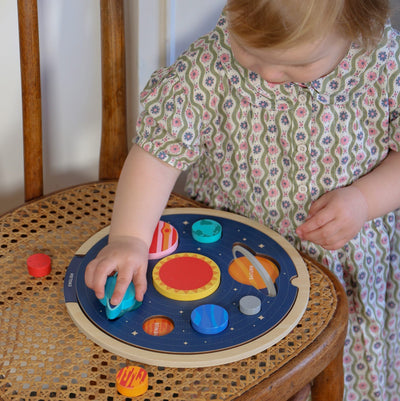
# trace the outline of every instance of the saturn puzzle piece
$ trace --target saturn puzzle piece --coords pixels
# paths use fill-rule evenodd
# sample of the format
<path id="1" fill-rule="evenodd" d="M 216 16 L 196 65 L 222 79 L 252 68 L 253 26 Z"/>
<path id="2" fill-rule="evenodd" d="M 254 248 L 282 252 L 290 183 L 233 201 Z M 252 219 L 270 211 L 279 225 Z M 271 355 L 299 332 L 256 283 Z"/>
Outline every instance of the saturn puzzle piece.
<path id="1" fill-rule="evenodd" d="M 252 286 L 269 297 L 275 297 L 276 293 L 275 282 L 279 275 L 279 269 L 277 263 L 265 255 L 261 255 L 255 254 L 255 252 L 244 244 L 235 244 L 232 249 L 234 259 L 230 265 L 228 271 L 232 278 L 241 283 Z M 237 253 L 244 255 L 237 258 Z"/>

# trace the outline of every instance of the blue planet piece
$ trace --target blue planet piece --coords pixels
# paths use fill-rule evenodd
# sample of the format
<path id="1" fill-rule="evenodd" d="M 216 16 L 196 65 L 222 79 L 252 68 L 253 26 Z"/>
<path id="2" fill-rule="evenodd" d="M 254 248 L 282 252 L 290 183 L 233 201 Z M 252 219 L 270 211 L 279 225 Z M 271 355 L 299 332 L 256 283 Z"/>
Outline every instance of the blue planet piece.
<path id="1" fill-rule="evenodd" d="M 112 276 L 108 277 L 106 282 L 105 289 L 105 296 L 99 301 L 104 305 L 106 309 L 106 315 L 109 320 L 113 320 L 118 318 L 122 316 L 126 313 L 133 310 L 137 309 L 143 302 L 138 302 L 135 298 L 135 289 L 133 283 L 131 282 L 126 292 L 122 301 L 118 305 L 114 305 L 110 304 L 110 300 L 113 294 L 117 279 L 117 273 Z"/>
<path id="2" fill-rule="evenodd" d="M 194 239 L 198 242 L 203 243 L 212 243 L 217 241 L 221 238 L 222 232 L 222 228 L 221 224 L 214 220 L 210 219 L 202 219 L 195 222 L 192 226 L 192 235 Z"/>
<path id="3" fill-rule="evenodd" d="M 228 323 L 228 314 L 226 310 L 222 307 L 214 304 L 206 304 L 198 307 L 193 310 L 191 314 L 191 319 L 192 327 L 198 332 L 202 334 L 217 334 L 223 331 L 227 327 Z"/>

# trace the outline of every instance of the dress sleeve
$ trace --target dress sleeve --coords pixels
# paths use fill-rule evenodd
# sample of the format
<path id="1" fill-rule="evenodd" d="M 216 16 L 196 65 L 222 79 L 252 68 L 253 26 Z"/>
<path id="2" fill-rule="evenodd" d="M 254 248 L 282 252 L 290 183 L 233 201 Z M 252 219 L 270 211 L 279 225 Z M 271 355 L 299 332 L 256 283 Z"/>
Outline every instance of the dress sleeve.
<path id="1" fill-rule="evenodd" d="M 389 97 L 389 124 L 390 146 L 391 150 L 400 151 L 400 34 L 393 30 L 393 36 L 390 45 L 390 55 L 387 66 L 389 75 L 388 87 Z"/>
<path id="2" fill-rule="evenodd" d="M 178 169 L 185 170 L 199 157 L 200 147 L 201 113 L 192 106 L 190 99 L 190 83 L 181 82 L 173 67 L 168 67 L 154 73 L 141 94 L 141 102 L 143 109 L 138 119 L 137 126 L 137 135 L 134 141 L 141 147 L 161 160 Z"/>

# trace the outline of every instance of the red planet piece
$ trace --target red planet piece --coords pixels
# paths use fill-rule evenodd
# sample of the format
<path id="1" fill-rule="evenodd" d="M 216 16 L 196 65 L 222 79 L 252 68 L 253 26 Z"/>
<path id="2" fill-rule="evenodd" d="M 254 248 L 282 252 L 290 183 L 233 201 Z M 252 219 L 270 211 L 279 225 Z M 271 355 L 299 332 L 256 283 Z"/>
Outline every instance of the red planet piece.
<path id="1" fill-rule="evenodd" d="M 47 275 L 51 272 L 51 259 L 48 255 L 41 253 L 31 255 L 27 260 L 28 271 L 31 276 L 39 278 L 39 277 L 43 277 Z"/>

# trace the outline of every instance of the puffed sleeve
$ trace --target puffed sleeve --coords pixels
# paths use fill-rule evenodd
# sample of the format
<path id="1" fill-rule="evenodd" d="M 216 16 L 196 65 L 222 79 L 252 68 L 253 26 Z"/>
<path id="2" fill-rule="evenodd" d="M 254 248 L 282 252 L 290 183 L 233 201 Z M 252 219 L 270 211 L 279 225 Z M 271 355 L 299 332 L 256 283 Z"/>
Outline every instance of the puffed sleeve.
<path id="1" fill-rule="evenodd" d="M 154 73 L 141 94 L 141 102 L 143 109 L 137 123 L 137 135 L 134 142 L 161 160 L 178 169 L 185 170 L 199 157 L 200 146 L 201 112 L 198 107 L 191 104 L 190 95 L 191 88 L 190 83 L 182 82 L 174 70 L 178 66 L 173 66 L 168 68 L 164 68 Z"/>
<path id="2" fill-rule="evenodd" d="M 393 29 L 391 36 L 389 58 L 387 63 L 387 67 L 389 76 L 388 84 L 389 100 L 389 124 L 390 146 L 391 150 L 400 151 L 400 34 Z"/>

